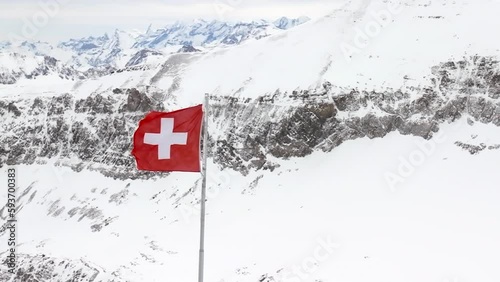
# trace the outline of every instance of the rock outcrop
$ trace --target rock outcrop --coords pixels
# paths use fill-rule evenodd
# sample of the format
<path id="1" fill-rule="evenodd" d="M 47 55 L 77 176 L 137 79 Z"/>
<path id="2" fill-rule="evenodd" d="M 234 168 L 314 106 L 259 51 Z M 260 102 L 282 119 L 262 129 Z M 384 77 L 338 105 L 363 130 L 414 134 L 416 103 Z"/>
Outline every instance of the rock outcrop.
<path id="1" fill-rule="evenodd" d="M 330 151 L 346 141 L 364 137 L 380 138 L 393 131 L 406 135 L 412 135 L 430 139 L 442 123 L 453 122 L 464 116 L 469 116 L 479 122 L 500 126 L 500 77 L 498 61 L 483 57 L 473 57 L 466 61 L 446 62 L 432 68 L 432 87 L 393 89 L 379 92 L 356 89 L 339 89 L 326 82 L 319 89 L 295 91 L 291 93 L 277 91 L 254 100 L 219 96 L 211 97 L 210 155 L 219 166 L 231 168 L 245 174 L 250 170 L 272 169 L 276 166 L 267 157 L 285 158 L 306 156 L 315 150 Z M 109 93 L 90 94 L 86 99 L 76 99 L 70 94 L 19 100 L 0 101 L 0 114 L 3 119 L 0 152 L 0 164 L 24 164 L 43 163 L 50 159 L 56 158 L 60 164 L 70 166 L 76 170 L 87 169 L 97 170 L 108 176 L 126 179 L 152 176 L 147 173 L 137 171 L 131 154 L 131 137 L 139 120 L 148 112 L 154 110 L 173 110 L 164 108 L 161 98 L 147 90 L 117 88 Z"/>

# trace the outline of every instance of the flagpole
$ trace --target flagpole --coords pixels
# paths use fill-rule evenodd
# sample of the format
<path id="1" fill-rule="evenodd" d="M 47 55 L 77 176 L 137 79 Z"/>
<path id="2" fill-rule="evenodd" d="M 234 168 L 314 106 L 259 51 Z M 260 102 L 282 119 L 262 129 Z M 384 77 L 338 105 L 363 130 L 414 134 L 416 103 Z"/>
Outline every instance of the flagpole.
<path id="1" fill-rule="evenodd" d="M 200 242 L 199 259 L 199 263 L 198 282 L 203 282 L 204 266 L 204 246 L 205 224 L 205 212 L 206 190 L 206 181 L 207 155 L 208 149 L 207 145 L 208 135 L 208 115 L 209 97 L 206 93 L 205 96 L 203 111 L 203 149 L 202 180 L 201 203 L 200 229 Z"/>

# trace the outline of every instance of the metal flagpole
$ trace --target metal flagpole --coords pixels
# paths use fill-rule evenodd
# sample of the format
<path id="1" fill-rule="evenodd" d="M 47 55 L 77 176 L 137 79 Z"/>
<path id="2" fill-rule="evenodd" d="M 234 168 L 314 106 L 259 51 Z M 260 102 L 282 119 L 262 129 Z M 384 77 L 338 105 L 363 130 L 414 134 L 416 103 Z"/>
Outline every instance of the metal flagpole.
<path id="1" fill-rule="evenodd" d="M 208 149 L 207 145 L 208 135 L 208 114 L 209 98 L 208 94 L 205 94 L 205 98 L 203 110 L 203 144 L 202 177 L 203 175 L 202 184 L 201 206 L 200 227 L 200 242 L 199 259 L 199 263 L 198 282 L 203 282 L 204 266 L 204 250 L 205 216 L 206 187 L 206 181 L 207 155 Z"/>

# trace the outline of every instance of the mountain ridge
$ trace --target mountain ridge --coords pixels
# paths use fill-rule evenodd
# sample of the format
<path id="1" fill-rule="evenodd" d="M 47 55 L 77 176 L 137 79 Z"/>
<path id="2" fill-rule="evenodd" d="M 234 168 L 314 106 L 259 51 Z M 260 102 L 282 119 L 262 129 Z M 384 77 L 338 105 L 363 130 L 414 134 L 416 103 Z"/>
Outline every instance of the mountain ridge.
<path id="1" fill-rule="evenodd" d="M 183 22 L 179 21 L 156 30 L 152 30 L 151 25 L 146 32 L 116 30 L 111 34 L 106 33 L 100 36 L 92 36 L 64 41 L 54 46 L 44 42 L 21 42 L 17 47 L 10 42 L 6 42 L 0 45 L 0 53 L 7 54 L 21 53 L 25 56 L 34 57 L 52 57 L 68 67 L 83 72 L 87 72 L 94 68 L 123 68 L 145 62 L 151 53 L 146 50 L 155 50 L 157 55 L 161 53 L 163 58 L 170 53 L 174 53 L 184 46 L 196 47 L 208 49 L 220 46 L 234 46 L 251 39 L 260 39 L 281 30 L 286 30 L 307 22 L 310 18 L 304 17 L 293 19 L 282 17 L 275 23 L 263 20 L 248 22 L 231 22 L 197 20 L 190 22 Z M 11 83 L 15 80 L 1 79 L 0 83 Z M 8 70 L 4 70 L 0 75 L 9 76 Z M 7 65 L 6 61 L 0 63 Z M 139 60 L 137 56 L 143 56 Z M 157 64 L 158 60 L 152 60 Z"/>
<path id="2" fill-rule="evenodd" d="M 500 19 L 496 16 L 500 3 L 489 0 L 468 1 L 354 0 L 326 16 L 288 30 L 227 47 L 174 46 L 172 52 L 147 48 L 120 67 L 98 68 L 73 81 L 53 74 L 31 79 L 19 79 L 13 84 L 0 84 L 0 171 L 13 166 L 19 170 L 19 253 L 21 261 L 14 281 L 30 279 L 46 282 L 88 281 L 191 281 L 196 280 L 201 175 L 182 173 L 152 173 L 137 170 L 130 152 L 132 136 L 138 122 L 149 110 L 169 111 L 201 103 L 206 92 L 210 98 L 208 137 L 206 280 L 234 282 L 345 281 L 419 282 L 424 281 L 498 281 L 499 217 L 498 160 L 500 156 L 500 54 L 497 36 L 486 30 Z M 110 54 L 124 54 L 108 34 L 106 51 L 94 57 L 104 63 Z M 10 281 L 4 274 L 8 266 L 0 262 L 0 281 Z M 7 225 L 6 209 L 0 209 L 0 224 Z M 388 3 L 401 6 L 396 14 L 388 11 Z M 383 14 L 391 16 L 383 26 L 377 19 Z M 347 56 L 341 47 L 350 45 L 355 49 Z M 0 238 L 6 239 L 9 233 L 0 227 Z M 129 35 L 117 33 L 124 44 Z M 378 26 L 378 34 L 366 32 Z M 21 70 L 21 63 L 11 64 Z M 322 257 L 313 255 L 322 250 Z"/>

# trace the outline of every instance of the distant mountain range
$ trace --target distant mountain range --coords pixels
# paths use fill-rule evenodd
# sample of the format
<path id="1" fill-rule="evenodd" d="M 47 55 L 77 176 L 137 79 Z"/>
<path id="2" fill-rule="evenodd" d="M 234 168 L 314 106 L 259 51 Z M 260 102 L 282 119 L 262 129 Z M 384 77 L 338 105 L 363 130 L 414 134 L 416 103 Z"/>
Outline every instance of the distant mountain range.
<path id="1" fill-rule="evenodd" d="M 151 25 L 145 32 L 135 31 L 127 31 L 116 29 L 114 33 L 69 40 L 60 43 L 56 46 L 43 42 L 23 42 L 19 44 L 8 42 L 0 42 L 0 84 L 14 84 L 20 77 L 32 78 L 53 72 L 62 77 L 85 77 L 87 72 L 92 73 L 100 73 L 102 69 L 117 69 L 151 63 L 152 64 L 158 63 L 165 55 L 181 52 L 194 52 L 219 47 L 225 47 L 237 45 L 249 40 L 257 40 L 307 22 L 310 18 L 304 17 L 293 19 L 283 17 L 273 22 L 264 20 L 232 23 L 215 20 L 211 21 L 201 20 L 196 20 L 189 22 L 176 22 L 159 29 L 152 29 Z"/>

